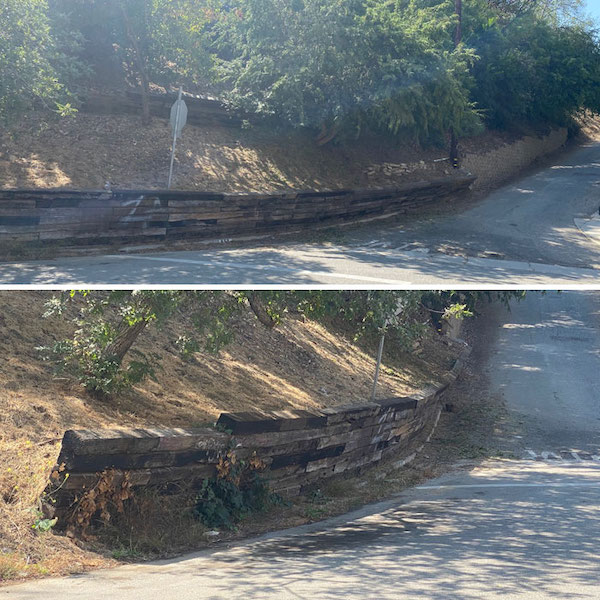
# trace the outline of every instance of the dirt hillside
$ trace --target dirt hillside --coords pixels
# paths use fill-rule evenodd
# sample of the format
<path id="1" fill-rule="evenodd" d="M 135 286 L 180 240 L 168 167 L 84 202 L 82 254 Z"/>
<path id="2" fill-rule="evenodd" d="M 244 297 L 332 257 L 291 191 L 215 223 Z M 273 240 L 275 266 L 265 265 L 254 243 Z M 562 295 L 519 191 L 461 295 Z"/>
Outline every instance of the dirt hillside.
<path id="1" fill-rule="evenodd" d="M 214 421 L 221 412 L 241 411 L 251 407 L 267 409 L 311 408 L 363 402 L 369 398 L 374 366 L 375 348 L 360 347 L 314 322 L 290 316 L 273 330 L 265 329 L 250 312 L 235 322 L 236 338 L 217 355 L 198 353 L 191 360 L 183 361 L 174 341 L 193 326 L 186 315 L 179 315 L 160 328 L 149 328 L 141 338 L 137 347 L 142 351 L 156 353 L 159 358 L 157 381 L 148 380 L 108 402 L 91 398 L 77 383 L 63 377 L 54 377 L 51 365 L 42 361 L 37 347 L 50 345 L 70 333 L 70 324 L 54 319 L 42 319 L 45 304 L 53 292 L 37 291 L 1 291 L 0 296 L 0 353 L 5 358 L 0 364 L 0 419 L 3 423 L 2 438 L 29 436 L 34 441 L 61 435 L 66 427 L 83 427 L 151 424 L 168 426 L 199 425 Z M 383 397 L 408 394 L 438 378 L 452 363 L 455 352 L 432 336 L 416 353 L 403 353 L 391 347 L 386 348 L 385 367 L 380 379 L 379 393 Z"/>
<path id="2" fill-rule="evenodd" d="M 284 189 L 328 189 L 392 185 L 397 182 L 426 179 L 446 174 L 449 168 L 447 160 L 447 148 L 420 149 L 416 144 L 395 143 L 389 138 L 374 136 L 317 146 L 312 133 L 301 131 L 277 130 L 257 126 L 247 129 L 217 125 L 202 127 L 187 125 L 178 144 L 174 188 L 237 192 L 266 192 Z M 114 188 L 166 188 L 170 158 L 171 134 L 168 120 L 154 117 L 150 125 L 143 128 L 137 115 L 111 116 L 80 113 L 63 119 L 39 112 L 31 112 L 0 133 L 0 188 L 25 187 L 68 187 L 101 189 L 108 180 Z M 481 136 L 460 142 L 464 151 L 482 150 L 496 147 L 519 136 L 489 132 Z M 387 163 L 406 166 L 409 172 L 386 173 L 380 169 L 367 174 L 372 165 L 380 167 Z"/>

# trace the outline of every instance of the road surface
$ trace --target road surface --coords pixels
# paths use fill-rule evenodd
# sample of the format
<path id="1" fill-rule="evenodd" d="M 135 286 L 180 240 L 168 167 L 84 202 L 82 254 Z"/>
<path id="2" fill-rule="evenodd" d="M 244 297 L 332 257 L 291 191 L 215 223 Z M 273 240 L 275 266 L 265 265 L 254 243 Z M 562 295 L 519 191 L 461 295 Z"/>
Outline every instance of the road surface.
<path id="1" fill-rule="evenodd" d="M 489 394 L 502 394 L 516 421 L 524 424 L 521 437 L 509 436 L 497 441 L 514 452 L 515 460 L 488 460 L 469 470 L 458 470 L 410 490 L 392 499 L 328 521 L 264 536 L 230 548 L 187 555 L 179 559 L 125 567 L 66 578 L 32 582 L 0 589 L 0 599 L 14 600 L 80 600 L 104 597 L 114 600 L 209 600 L 237 598 L 296 600 L 373 599 L 457 600 L 486 599 L 597 599 L 600 582 L 600 538 L 599 375 L 600 360 L 598 344 L 600 301 L 597 293 L 571 292 L 562 294 L 530 295 L 523 303 L 513 305 L 512 312 L 494 310 L 492 346 L 482 367 L 489 372 Z"/>
<path id="2" fill-rule="evenodd" d="M 192 251 L 125 253 L 0 264 L 0 283 L 8 285 L 158 285 L 275 286 L 315 285 L 380 287 L 393 286 L 425 288 L 438 285 L 452 288 L 497 285 L 564 288 L 578 283 L 596 286 L 600 281 L 600 242 L 584 234 L 576 224 L 597 212 L 600 202 L 600 143 L 589 143 L 563 156 L 555 165 L 540 170 L 494 192 L 475 206 L 459 214 L 441 215 L 394 224 L 374 223 L 343 231 L 334 241 L 309 243 L 281 238 L 278 243 L 256 242 L 253 247 L 235 248 L 226 246 Z"/>

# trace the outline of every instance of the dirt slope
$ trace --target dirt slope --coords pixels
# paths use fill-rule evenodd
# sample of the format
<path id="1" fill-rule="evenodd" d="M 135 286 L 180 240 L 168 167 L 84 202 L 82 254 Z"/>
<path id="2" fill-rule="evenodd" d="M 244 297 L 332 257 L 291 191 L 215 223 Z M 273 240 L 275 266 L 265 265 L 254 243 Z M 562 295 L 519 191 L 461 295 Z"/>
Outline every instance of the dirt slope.
<path id="1" fill-rule="evenodd" d="M 374 136 L 318 147 L 311 133 L 300 131 L 280 131 L 257 126 L 249 129 L 213 125 L 202 127 L 187 125 L 178 144 L 174 188 L 237 192 L 266 192 L 284 189 L 327 189 L 392 185 L 396 182 L 426 179 L 442 175 L 449 169 L 448 161 L 434 162 L 447 156 L 447 148 L 434 148 L 424 150 L 413 144 L 395 143 L 389 139 Z M 143 128 L 137 115 L 110 116 L 81 113 L 64 119 L 33 111 L 0 133 L 0 188 L 25 187 L 68 187 L 101 189 L 109 180 L 114 188 L 165 188 L 167 182 L 171 142 L 170 126 L 166 119 L 154 118 L 149 126 Z M 515 137 L 508 134 L 487 133 L 482 136 L 461 142 L 463 149 L 469 151 L 497 146 Z M 365 172 L 370 166 L 384 163 L 412 165 L 412 172 L 389 176 L 380 172 L 370 175 Z"/>
<path id="2" fill-rule="evenodd" d="M 200 424 L 215 421 L 220 412 L 245 410 L 249 407 L 260 407 L 265 409 L 310 408 L 362 402 L 369 398 L 373 373 L 375 348 L 360 347 L 314 322 L 289 316 L 278 328 L 269 331 L 249 313 L 235 322 L 236 339 L 216 356 L 198 352 L 189 362 L 182 360 L 174 343 L 178 336 L 189 330 L 191 324 L 184 314 L 160 328 L 149 328 L 140 340 L 139 349 L 159 355 L 158 382 L 148 381 L 108 402 L 89 397 L 78 384 L 66 378 L 54 378 L 51 366 L 41 360 L 37 347 L 47 345 L 69 333 L 69 325 L 54 319 L 42 319 L 44 304 L 52 295 L 50 291 L 0 291 L 0 354 L 5 358 L 0 364 L 0 420 L 5 426 L 2 436 L 6 439 L 28 435 L 34 440 L 61 435 L 65 428 L 75 426 L 108 426 L 150 424 L 173 426 Z M 388 346 L 378 392 L 382 397 L 407 394 L 439 377 L 452 363 L 454 351 L 432 338 L 416 353 L 403 353 Z"/>

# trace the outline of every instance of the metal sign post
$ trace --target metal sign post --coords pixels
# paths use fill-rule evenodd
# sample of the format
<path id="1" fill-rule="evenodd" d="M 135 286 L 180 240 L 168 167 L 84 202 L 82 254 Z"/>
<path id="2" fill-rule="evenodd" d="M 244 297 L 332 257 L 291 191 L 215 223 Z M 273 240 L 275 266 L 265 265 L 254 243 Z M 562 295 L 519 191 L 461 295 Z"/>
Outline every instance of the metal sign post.
<path id="1" fill-rule="evenodd" d="M 372 390 L 371 397 L 371 402 L 375 402 L 379 374 L 385 338 L 385 328 L 384 326 L 380 340 L 377 357 L 376 367 L 375 372 Z"/>
<path id="2" fill-rule="evenodd" d="M 173 133 L 173 140 L 167 189 L 170 189 L 172 181 L 173 167 L 177 137 L 181 135 L 182 130 L 186 123 L 187 117 L 187 107 L 184 100 L 182 98 L 182 87 L 179 88 L 177 101 L 172 105 L 170 113 L 170 122 Z"/>
<path id="3" fill-rule="evenodd" d="M 374 402 L 376 398 L 377 389 L 379 374 L 382 360 L 385 338 L 389 325 L 394 322 L 395 318 L 402 312 L 403 308 L 402 301 L 398 301 L 395 313 L 393 317 L 388 317 L 385 321 L 381 330 L 381 334 L 376 361 L 376 365 L 371 396 L 371 402 Z"/>

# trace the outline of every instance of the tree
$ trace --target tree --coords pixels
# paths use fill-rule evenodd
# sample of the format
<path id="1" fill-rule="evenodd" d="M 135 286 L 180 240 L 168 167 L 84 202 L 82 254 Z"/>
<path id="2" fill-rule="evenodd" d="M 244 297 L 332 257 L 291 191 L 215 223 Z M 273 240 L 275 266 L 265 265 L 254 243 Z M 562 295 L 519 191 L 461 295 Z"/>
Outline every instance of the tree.
<path id="1" fill-rule="evenodd" d="M 600 112 L 600 47 L 593 32 L 584 26 L 559 26 L 539 17 L 533 10 L 504 22 L 483 2 L 465 3 L 465 42 L 471 45 L 480 57 L 472 70 L 476 84 L 473 88 L 473 98 L 491 127 L 506 129 L 530 124 L 565 125 L 574 113 L 581 109 Z"/>
<path id="2" fill-rule="evenodd" d="M 274 118 L 276 122 L 313 129 L 318 145 L 345 136 L 357 136 L 366 129 L 427 143 L 444 144 L 449 131 L 459 136 L 478 132 L 484 119 L 490 127 L 509 128 L 524 123 L 565 124 L 575 110 L 600 108 L 600 54 L 597 34 L 582 20 L 581 0 L 468 0 L 460 12 L 460 0 L 239 0 L 234 3 L 223 0 L 5 0 L 0 8 L 4 28 L 0 34 L 0 117 L 36 103 L 68 115 L 71 95 L 83 81 L 87 67 L 117 61 L 128 82 L 140 88 L 143 122 L 150 120 L 149 96 L 152 86 L 199 85 L 214 77 L 227 104 L 248 112 Z"/>
<path id="3" fill-rule="evenodd" d="M 65 84 L 83 69 L 83 65 L 73 57 L 61 50 L 57 34 L 61 34 L 71 47 L 76 47 L 80 40 L 77 34 L 63 26 L 59 14 L 50 16 L 46 0 L 4 0 L 0 5 L 0 20 L 2 27 L 0 34 L 0 118 L 6 119 L 12 114 L 21 112 L 32 105 L 38 103 L 53 111 L 68 111 L 70 95 Z"/>
<path id="4" fill-rule="evenodd" d="M 129 43 L 124 47 L 128 47 L 133 58 L 132 63 L 136 66 L 140 81 L 141 96 L 142 102 L 142 123 L 147 126 L 150 122 L 150 109 L 149 105 L 150 83 L 148 76 L 148 63 L 150 56 L 146 49 L 148 42 L 148 12 L 146 2 L 143 0 L 137 3 L 130 2 L 129 4 L 139 9 L 136 21 L 137 25 L 137 32 L 132 24 L 132 20 L 128 14 L 130 9 L 122 2 L 116 0 L 119 9 L 121 14 L 125 32 L 125 38 Z"/>
<path id="5" fill-rule="evenodd" d="M 160 325 L 182 307 L 194 312 L 194 322 L 197 332 L 205 337 L 204 350 L 215 352 L 232 337 L 225 324 L 237 307 L 238 300 L 230 294 L 215 292 L 166 290 L 162 291 L 147 290 L 133 291 L 116 290 L 109 292 L 69 292 L 55 297 L 48 303 L 45 317 L 65 315 L 69 305 L 79 301 L 81 305 L 79 311 L 70 319 L 77 328 L 71 338 L 57 342 L 52 347 L 40 347 L 44 357 L 57 363 L 59 369 L 73 374 L 89 391 L 102 395 L 109 395 L 154 375 L 155 356 L 147 356 L 136 350 L 133 359 L 124 364 L 125 357 L 133 352 L 132 348 L 139 337 L 150 324 Z M 185 338 L 177 341 L 183 354 L 200 350 L 200 346 Z"/>
<path id="6" fill-rule="evenodd" d="M 489 4 L 495 8 L 501 14 L 511 17 L 519 16 L 525 13 L 530 12 L 543 19 L 555 25 L 560 24 L 571 24 L 584 22 L 584 0 L 489 0 Z"/>
<path id="7" fill-rule="evenodd" d="M 115 55 L 125 66 L 129 82 L 140 89 L 142 109 L 142 120 L 145 125 L 150 121 L 149 94 L 152 82 L 163 87 L 206 79 L 211 68 L 212 58 L 206 47 L 204 27 L 210 18 L 210 0 L 200 3 L 195 0 L 52 0 L 56 10 L 69 14 L 71 26 L 84 33 L 86 41 L 84 53 L 88 58 L 98 55 L 109 59 Z"/>
<path id="8" fill-rule="evenodd" d="M 214 43 L 217 50 L 216 71 L 226 89 L 226 98 L 233 106 L 264 115 L 273 115 L 296 126 L 310 127 L 319 130 L 318 142 L 330 141 L 341 129 L 357 131 L 364 127 L 374 127 L 428 141 L 441 140 L 451 124 L 459 131 L 473 130 L 479 120 L 468 96 L 468 69 L 475 57 L 467 47 L 454 48 L 451 40 L 454 23 L 453 4 L 445 1 L 432 6 L 422 6 L 419 2 L 372 0 L 297 0 L 290 2 L 275 0 L 242 0 L 235 8 L 223 9 L 214 26 Z"/>

